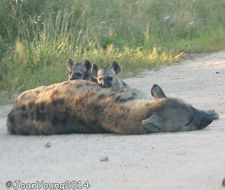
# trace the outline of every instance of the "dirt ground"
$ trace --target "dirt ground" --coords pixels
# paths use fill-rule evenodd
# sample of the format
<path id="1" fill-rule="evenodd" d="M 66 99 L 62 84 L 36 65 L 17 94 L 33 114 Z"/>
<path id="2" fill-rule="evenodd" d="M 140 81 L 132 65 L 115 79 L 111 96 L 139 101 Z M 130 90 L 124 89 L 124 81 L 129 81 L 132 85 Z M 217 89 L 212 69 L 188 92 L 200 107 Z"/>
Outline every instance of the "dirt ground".
<path id="1" fill-rule="evenodd" d="M 225 51 L 215 52 L 217 53 L 196 55 L 182 63 L 171 66 L 166 66 L 154 71 L 144 71 L 138 77 L 126 79 L 127 83 L 149 94 L 151 86 L 155 83 L 159 84 L 164 90 L 167 95 L 180 98 L 193 105 L 198 108 L 205 109 L 215 109 L 221 117 L 204 130 L 188 132 L 125 136 L 109 134 L 86 135 L 82 134 L 42 136 L 13 136 L 8 134 L 6 130 L 6 118 L 8 113 L 11 108 L 11 105 L 0 106 L 0 190 L 5 189 L 5 183 L 9 180 L 14 181 L 14 190 L 17 186 L 16 180 L 20 180 L 20 189 L 24 188 L 23 183 L 34 183 L 43 181 L 43 183 L 60 183 L 76 181 L 80 180 L 82 185 L 88 180 L 91 189 L 96 190 L 170 190 L 214 190 L 225 189 L 222 185 L 222 181 L 225 176 Z M 62 190 L 67 188 L 61 184 Z M 87 188 L 83 185 L 82 190 Z"/>

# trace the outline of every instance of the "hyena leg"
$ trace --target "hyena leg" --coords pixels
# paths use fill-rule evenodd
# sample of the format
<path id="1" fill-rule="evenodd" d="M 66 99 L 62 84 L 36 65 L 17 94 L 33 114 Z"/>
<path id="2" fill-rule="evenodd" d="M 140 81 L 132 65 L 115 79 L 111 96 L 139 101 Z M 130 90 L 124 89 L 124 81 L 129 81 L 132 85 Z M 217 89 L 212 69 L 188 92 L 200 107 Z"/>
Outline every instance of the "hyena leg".
<path id="1" fill-rule="evenodd" d="M 152 96 L 156 99 L 163 98 L 167 98 L 167 97 L 161 88 L 162 87 L 160 87 L 156 84 L 155 83 L 152 87 L 151 92 Z"/>

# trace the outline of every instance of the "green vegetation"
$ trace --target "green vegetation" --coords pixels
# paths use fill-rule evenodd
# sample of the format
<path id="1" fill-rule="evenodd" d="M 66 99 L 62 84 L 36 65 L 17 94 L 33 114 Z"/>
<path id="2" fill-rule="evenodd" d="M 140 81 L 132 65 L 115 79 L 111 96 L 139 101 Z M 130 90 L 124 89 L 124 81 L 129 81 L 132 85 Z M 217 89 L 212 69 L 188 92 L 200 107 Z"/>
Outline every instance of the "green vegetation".
<path id="1" fill-rule="evenodd" d="M 49 0 L 45 1 L 41 0 L 0 0 L 0 102 L 5 102 L 13 100 L 14 96 L 24 90 L 32 88 L 40 85 L 47 85 L 55 82 L 59 82 L 67 79 L 67 75 L 66 60 L 70 57 L 78 62 L 82 62 L 86 59 L 101 66 L 105 65 L 109 65 L 115 60 L 119 62 L 123 68 L 123 76 L 129 76 L 138 72 L 142 69 L 151 68 L 159 64 L 176 62 L 181 58 L 182 52 L 187 53 L 218 50 L 225 47 L 225 0 L 128 0 L 124 1 L 118 0 Z"/>

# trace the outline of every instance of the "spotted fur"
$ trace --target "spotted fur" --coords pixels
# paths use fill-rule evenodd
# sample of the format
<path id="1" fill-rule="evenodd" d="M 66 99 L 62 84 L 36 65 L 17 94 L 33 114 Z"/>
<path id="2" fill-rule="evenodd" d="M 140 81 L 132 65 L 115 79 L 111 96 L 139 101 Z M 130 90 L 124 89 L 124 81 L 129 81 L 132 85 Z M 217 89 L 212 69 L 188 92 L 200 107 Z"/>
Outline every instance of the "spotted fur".
<path id="1" fill-rule="evenodd" d="M 33 135 L 47 135 L 56 134 L 79 133 L 104 133 L 129 134 L 144 134 L 156 132 L 169 132 L 193 130 L 204 128 L 216 118 L 216 112 L 206 112 L 198 110 L 190 105 L 186 104 L 179 100 L 170 98 L 163 96 L 157 86 L 153 86 L 154 96 L 157 98 L 153 101 L 147 101 L 139 102 L 135 99 L 132 101 L 129 100 L 119 101 L 123 95 L 128 92 L 125 90 L 116 91 L 112 88 L 101 88 L 98 84 L 91 81 L 78 80 L 59 83 L 48 86 L 44 86 L 33 89 L 24 92 L 17 97 L 12 110 L 8 115 L 7 124 L 8 131 L 12 134 Z"/>

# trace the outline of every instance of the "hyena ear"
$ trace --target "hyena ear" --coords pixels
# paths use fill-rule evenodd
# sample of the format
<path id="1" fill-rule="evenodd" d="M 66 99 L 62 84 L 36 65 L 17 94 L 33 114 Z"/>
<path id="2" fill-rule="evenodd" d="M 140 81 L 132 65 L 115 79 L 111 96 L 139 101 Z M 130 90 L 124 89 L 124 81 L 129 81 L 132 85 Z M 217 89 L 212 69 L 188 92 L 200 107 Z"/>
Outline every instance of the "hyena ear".
<path id="1" fill-rule="evenodd" d="M 111 68 L 115 71 L 116 75 L 118 75 L 121 71 L 122 70 L 119 63 L 118 63 L 114 61 L 112 64 Z"/>
<path id="2" fill-rule="evenodd" d="M 92 73 L 93 76 L 97 77 L 99 68 L 96 64 L 93 64 L 91 73 Z"/>
<path id="3" fill-rule="evenodd" d="M 88 72 L 91 71 L 92 64 L 91 63 L 89 60 L 86 60 L 84 63 L 84 65 L 86 69 Z"/>
<path id="4" fill-rule="evenodd" d="M 70 57 L 67 62 L 67 67 L 70 72 L 72 71 L 72 67 L 74 64 L 74 63 Z"/>
<path id="5" fill-rule="evenodd" d="M 155 132 L 160 132 L 162 127 L 163 127 L 163 124 L 161 119 L 160 116 L 159 116 L 156 114 L 152 114 L 150 117 L 145 120 L 142 120 L 142 124 L 146 130 L 147 129 L 150 133 Z"/>
<path id="6" fill-rule="evenodd" d="M 154 98 L 156 99 L 163 98 L 167 98 L 167 97 L 161 88 L 161 87 L 156 84 L 154 84 L 151 89 L 151 93 Z"/>

